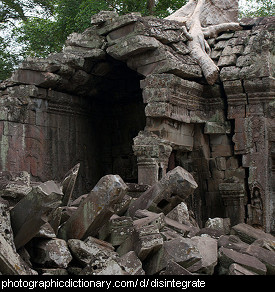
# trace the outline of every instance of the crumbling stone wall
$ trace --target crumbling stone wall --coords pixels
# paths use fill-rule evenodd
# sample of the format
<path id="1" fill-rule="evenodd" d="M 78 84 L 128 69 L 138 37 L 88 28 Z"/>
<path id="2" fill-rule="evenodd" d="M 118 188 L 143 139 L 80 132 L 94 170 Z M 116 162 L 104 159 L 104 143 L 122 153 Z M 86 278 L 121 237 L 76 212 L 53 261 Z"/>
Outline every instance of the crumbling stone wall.
<path id="1" fill-rule="evenodd" d="M 0 84 L 1 94 L 1 170 L 21 171 L 25 170 L 31 173 L 33 180 L 44 180 L 58 178 L 77 162 L 81 162 L 78 194 L 89 191 L 103 174 L 118 173 L 123 179 L 143 185 L 153 185 L 165 175 L 167 171 L 181 165 L 192 173 L 199 186 L 188 202 L 196 216 L 197 221 L 201 226 L 210 216 L 230 217 L 232 224 L 245 222 L 274 232 L 274 173 L 274 41 L 274 18 L 246 20 L 242 22 L 243 31 L 223 33 L 207 41 L 212 49 L 211 56 L 221 70 L 220 79 L 213 87 L 206 83 L 199 65 L 190 57 L 182 27 L 178 22 L 144 17 L 134 13 L 120 17 L 112 12 L 102 12 L 92 18 L 92 26 L 82 34 L 72 34 L 68 39 L 65 47 L 61 53 L 53 54 L 45 59 L 27 59 L 10 79 Z"/>

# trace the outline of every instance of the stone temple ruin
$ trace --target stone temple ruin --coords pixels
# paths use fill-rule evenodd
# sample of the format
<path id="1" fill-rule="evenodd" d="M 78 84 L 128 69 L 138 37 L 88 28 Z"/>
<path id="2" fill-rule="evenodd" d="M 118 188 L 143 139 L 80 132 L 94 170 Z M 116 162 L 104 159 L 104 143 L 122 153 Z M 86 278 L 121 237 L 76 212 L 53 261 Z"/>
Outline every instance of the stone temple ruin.
<path id="1" fill-rule="evenodd" d="M 274 17 L 245 19 L 236 25 L 238 13 L 238 1 L 189 1 L 184 11 L 200 12 L 200 25 L 205 37 L 204 47 L 200 48 L 209 60 L 205 64 L 195 52 L 196 36 L 192 34 L 193 23 L 183 22 L 181 10 L 166 19 L 143 17 L 137 13 L 119 16 L 114 12 L 102 12 L 92 17 L 90 28 L 83 32 L 70 35 L 62 52 L 53 54 L 44 59 L 26 59 L 10 79 L 0 83 L 0 171 L 1 192 L 0 197 L 0 274 L 64 273 L 75 274 L 190 274 L 194 273 L 275 274 L 274 238 L 270 233 L 275 233 L 275 192 L 274 53 Z M 223 22 L 233 23 L 224 30 Z M 195 252 L 184 253 L 189 247 Z M 182 247 L 182 255 L 176 252 Z"/>

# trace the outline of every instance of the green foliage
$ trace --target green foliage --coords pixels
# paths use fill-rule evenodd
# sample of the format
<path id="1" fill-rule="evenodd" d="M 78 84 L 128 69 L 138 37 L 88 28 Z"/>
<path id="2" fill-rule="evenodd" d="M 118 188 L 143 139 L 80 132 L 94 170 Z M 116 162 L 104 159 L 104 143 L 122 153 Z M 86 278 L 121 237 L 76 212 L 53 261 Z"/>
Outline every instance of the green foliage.
<path id="1" fill-rule="evenodd" d="M 261 17 L 274 16 L 275 14 L 275 4 L 274 0 L 256 0 L 258 1 L 252 0 L 246 0 L 246 7 L 240 11 L 240 16 L 241 18 L 246 17 L 250 18 L 253 17 Z"/>
<path id="2" fill-rule="evenodd" d="M 17 64 L 18 60 L 17 61 L 17 56 L 12 53 L 10 53 L 7 49 L 8 44 L 5 41 L 1 36 L 0 38 L 0 80 L 4 80 L 10 75 L 13 70 L 14 66 Z"/>

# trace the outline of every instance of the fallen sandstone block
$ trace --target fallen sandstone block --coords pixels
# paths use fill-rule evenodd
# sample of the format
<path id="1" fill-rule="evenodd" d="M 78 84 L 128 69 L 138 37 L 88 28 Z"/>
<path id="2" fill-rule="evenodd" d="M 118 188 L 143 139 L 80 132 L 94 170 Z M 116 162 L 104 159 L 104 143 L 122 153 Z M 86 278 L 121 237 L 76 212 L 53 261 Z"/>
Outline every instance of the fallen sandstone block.
<path id="1" fill-rule="evenodd" d="M 215 266 L 217 265 L 218 261 L 218 247 L 217 240 L 214 239 L 210 237 L 202 237 L 196 236 L 191 238 L 192 241 L 198 249 L 202 259 L 187 269 L 191 272 L 197 272 L 210 275 L 213 275 Z"/>
<path id="2" fill-rule="evenodd" d="M 221 247 L 219 250 L 219 262 L 222 267 L 226 269 L 229 269 L 230 265 L 234 263 L 236 263 L 253 272 L 260 275 L 265 275 L 267 271 L 267 269 L 265 265 L 255 257 L 247 254 L 243 254 L 227 248 Z"/>
<path id="3" fill-rule="evenodd" d="M 8 202 L 4 200 L 0 197 L 0 233 L 10 245 L 13 249 L 15 251 L 16 249 L 14 243 L 13 236 L 13 232 L 11 226 L 9 209 Z"/>
<path id="4" fill-rule="evenodd" d="M 228 276 L 229 275 L 257 275 L 257 274 L 249 270 L 238 264 L 234 263 L 229 266 Z"/>
<path id="5" fill-rule="evenodd" d="M 133 275 L 145 275 L 145 273 L 142 267 L 142 263 L 138 257 L 136 255 L 134 251 L 131 251 L 119 258 L 118 262 L 119 264 L 128 274 Z"/>
<path id="6" fill-rule="evenodd" d="M 182 267 L 182 266 L 171 260 L 172 261 L 169 261 L 167 265 L 165 270 L 159 273 L 162 275 L 191 275 L 193 274 L 186 269 Z"/>
<path id="7" fill-rule="evenodd" d="M 63 194 L 60 189 L 54 181 L 48 181 L 36 187 L 33 187 L 31 191 L 20 201 L 18 202 L 10 212 L 12 228 L 14 233 L 14 242 L 17 249 L 23 246 L 35 236 L 43 224 L 47 223 L 51 213 L 60 205 Z"/>
<path id="8" fill-rule="evenodd" d="M 5 199 L 7 200 L 14 205 L 23 198 L 29 193 L 31 189 L 30 182 L 30 175 L 25 171 L 19 172 L 1 171 L 0 174 L 0 196 Z"/>
<path id="9" fill-rule="evenodd" d="M 63 179 L 61 183 L 60 182 L 62 193 L 63 191 L 64 196 L 62 200 L 62 205 L 65 206 L 69 204 L 70 206 L 70 203 L 76 180 L 79 171 L 80 165 L 80 163 L 79 163 L 76 165 L 70 170 L 66 174 Z"/>
<path id="10" fill-rule="evenodd" d="M 14 250 L 10 244 L 6 241 L 4 237 L 0 234 L 0 274 L 7 275 L 32 275 L 36 273 L 30 269 L 23 261 L 19 255 Z"/>
<path id="11" fill-rule="evenodd" d="M 89 236 L 93 236 L 97 234 L 98 230 L 108 221 L 114 212 L 113 210 L 114 204 L 123 198 L 126 193 L 127 187 L 121 178 L 117 175 L 107 175 L 102 178 L 88 195 L 78 208 L 59 230 L 58 237 L 67 240 L 72 238 L 79 239 L 84 239 Z"/>
<path id="12" fill-rule="evenodd" d="M 136 200 L 130 205 L 128 211 L 129 215 L 133 218 L 135 213 L 138 209 L 145 209 L 159 213 L 162 212 L 166 214 L 170 211 L 183 200 L 190 196 L 198 186 L 193 177 L 189 172 L 180 167 L 176 167 L 176 168 L 167 173 L 164 177 Z"/>
<path id="13" fill-rule="evenodd" d="M 34 252 L 35 256 L 32 259 L 33 262 L 38 264 L 43 265 L 46 267 L 67 268 L 72 259 L 72 256 L 68 248 L 67 242 L 61 239 L 53 238 L 55 239 L 40 239 L 38 243 L 36 244 L 34 248 Z"/>
<path id="14" fill-rule="evenodd" d="M 146 274 L 151 275 L 158 273 L 167 267 L 168 263 L 172 260 L 186 269 L 202 259 L 202 258 L 198 249 L 191 239 L 181 237 L 183 238 L 177 238 L 169 241 L 165 241 L 161 249 L 157 252 L 152 255 L 146 262 L 144 267 Z"/>
<path id="15" fill-rule="evenodd" d="M 257 229 L 249 225 L 244 223 L 241 223 L 232 227 L 232 232 L 240 237 L 241 240 L 249 244 L 253 243 L 256 240 L 261 239 L 265 239 L 273 241 L 275 240 L 275 237 L 270 234 L 266 233 L 263 231 L 259 229 Z"/>
<path id="16" fill-rule="evenodd" d="M 267 268 L 267 274 L 270 275 L 275 275 L 275 253 L 259 246 L 251 245 L 244 251 L 248 254 L 253 256 L 260 260 Z"/>
<path id="17" fill-rule="evenodd" d="M 105 243 L 103 245 L 103 241 L 89 237 L 88 237 L 86 241 L 84 241 L 77 239 L 69 239 L 68 241 L 68 245 L 75 260 L 79 263 L 82 268 L 86 267 L 91 261 L 93 259 L 102 255 L 103 254 L 107 258 L 114 257 L 118 256 L 117 255 L 109 245 L 108 247 L 107 243 Z"/>

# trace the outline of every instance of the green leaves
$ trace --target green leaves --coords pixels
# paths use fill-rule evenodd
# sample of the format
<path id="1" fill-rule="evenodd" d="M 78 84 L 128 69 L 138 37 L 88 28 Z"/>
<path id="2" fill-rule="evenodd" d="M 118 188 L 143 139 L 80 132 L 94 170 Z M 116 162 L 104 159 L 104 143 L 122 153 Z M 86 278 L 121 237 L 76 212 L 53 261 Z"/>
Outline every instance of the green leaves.
<path id="1" fill-rule="evenodd" d="M 275 14 L 275 4 L 274 0 L 246 0 L 246 5 L 240 12 L 240 18 L 247 17 L 259 17 L 274 16 Z"/>

